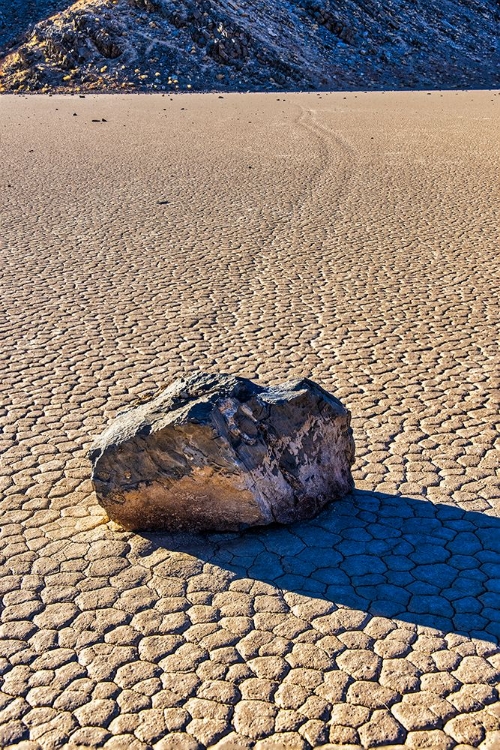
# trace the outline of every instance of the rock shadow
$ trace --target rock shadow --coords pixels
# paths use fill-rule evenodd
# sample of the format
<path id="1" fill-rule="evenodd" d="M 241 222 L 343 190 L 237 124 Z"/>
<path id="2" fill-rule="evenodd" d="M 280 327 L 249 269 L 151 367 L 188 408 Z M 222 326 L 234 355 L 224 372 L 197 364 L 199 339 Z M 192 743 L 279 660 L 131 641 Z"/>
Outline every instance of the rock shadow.
<path id="1" fill-rule="evenodd" d="M 420 499 L 356 490 L 352 495 L 331 505 L 314 520 L 278 527 L 258 527 L 239 533 L 210 534 L 148 533 L 144 535 L 156 546 L 187 553 L 231 572 L 237 577 L 258 579 L 282 590 L 329 601 L 336 605 L 362 610 L 370 615 L 390 618 L 498 643 L 500 639 L 500 519 L 482 513 Z"/>

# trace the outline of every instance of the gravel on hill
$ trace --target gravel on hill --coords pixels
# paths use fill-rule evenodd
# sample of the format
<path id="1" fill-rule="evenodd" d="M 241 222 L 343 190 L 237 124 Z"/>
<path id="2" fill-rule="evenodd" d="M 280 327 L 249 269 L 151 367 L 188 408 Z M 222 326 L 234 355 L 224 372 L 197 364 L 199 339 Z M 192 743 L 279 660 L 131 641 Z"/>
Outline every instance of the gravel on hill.
<path id="1" fill-rule="evenodd" d="M 0 92 L 112 90 L 137 91 L 333 89 L 491 88 L 499 85 L 500 56 L 495 41 L 500 12 L 495 0 L 414 0 L 388 0 L 383 5 L 367 0 L 232 0 L 80 0 L 72 5 L 56 0 L 26 3 L 15 2 L 0 11 Z"/>

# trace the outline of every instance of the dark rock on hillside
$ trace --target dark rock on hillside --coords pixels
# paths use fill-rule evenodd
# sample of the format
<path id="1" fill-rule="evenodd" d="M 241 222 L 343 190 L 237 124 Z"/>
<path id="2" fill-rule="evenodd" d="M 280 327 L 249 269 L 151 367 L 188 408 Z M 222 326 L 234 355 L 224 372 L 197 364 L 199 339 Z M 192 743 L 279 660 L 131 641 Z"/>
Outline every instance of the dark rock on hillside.
<path id="1" fill-rule="evenodd" d="M 173 529 L 224 530 L 277 522 L 286 523 L 313 517 L 330 501 L 344 496 L 354 488 L 350 468 L 354 460 L 354 443 L 350 426 L 350 414 L 337 399 L 306 378 L 267 388 L 242 378 L 225 375 L 199 375 L 186 380 L 179 380 L 154 398 L 120 415 L 96 441 L 89 454 L 93 468 L 92 478 L 99 502 L 111 518 L 129 529 Z"/>
<path id="2" fill-rule="evenodd" d="M 382 4 L 369 0 L 155 0 L 81 0 L 71 5 L 60 0 L 34 0 L 23 13 L 26 3 L 14 0 L 0 14 L 0 91 L 142 90 L 147 91 L 223 90 L 442 88 L 479 88 L 499 86 L 500 57 L 496 42 L 500 13 L 496 0 L 389 0 Z"/>
<path id="3" fill-rule="evenodd" d="M 38 23 L 52 15 L 67 9 L 70 3 L 66 0 L 0 0 L 0 56 L 20 42 L 25 35 Z"/>

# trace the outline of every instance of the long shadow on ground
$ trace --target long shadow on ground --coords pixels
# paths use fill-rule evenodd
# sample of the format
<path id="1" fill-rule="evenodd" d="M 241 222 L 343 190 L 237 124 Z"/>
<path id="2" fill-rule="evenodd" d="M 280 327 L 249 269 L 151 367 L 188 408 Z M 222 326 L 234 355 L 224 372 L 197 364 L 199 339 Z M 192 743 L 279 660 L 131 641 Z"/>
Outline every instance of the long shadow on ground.
<path id="1" fill-rule="evenodd" d="M 500 518 L 429 501 L 356 490 L 350 497 L 333 504 L 316 519 L 288 526 L 250 529 L 243 533 L 201 535 L 158 533 L 144 535 L 155 545 L 187 553 L 232 572 L 237 577 L 258 579 L 283 590 L 329 601 L 338 605 L 362 610 L 373 616 L 382 616 L 495 642 L 500 642 Z"/>

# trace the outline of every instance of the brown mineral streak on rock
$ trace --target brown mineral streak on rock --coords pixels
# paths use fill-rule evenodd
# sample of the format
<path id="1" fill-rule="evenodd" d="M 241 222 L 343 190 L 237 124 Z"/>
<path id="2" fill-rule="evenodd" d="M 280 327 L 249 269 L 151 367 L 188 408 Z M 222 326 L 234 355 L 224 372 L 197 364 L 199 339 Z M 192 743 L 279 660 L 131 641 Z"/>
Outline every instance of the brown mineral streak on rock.
<path id="1" fill-rule="evenodd" d="M 267 388 L 248 380 L 231 376 L 195 375 L 189 379 L 177 381 L 150 401 L 119 415 L 115 421 L 96 441 L 89 455 L 93 463 L 93 480 L 99 500 L 111 518 L 129 529 L 188 528 L 226 530 L 276 522 L 285 523 L 312 517 L 332 499 L 342 497 L 353 488 L 350 467 L 354 459 L 354 448 L 349 413 L 340 402 L 307 378 Z"/>
<path id="2" fill-rule="evenodd" d="M 144 483 L 122 495 L 111 492 L 103 503 L 110 517 L 116 516 L 122 526 L 128 529 L 150 529 L 169 526 L 182 525 L 183 508 L 189 507 L 201 525 L 211 517 L 219 517 L 221 526 L 226 526 L 234 514 L 239 514 L 244 524 L 252 525 L 258 522 L 260 514 L 251 492 L 242 485 L 239 493 L 235 496 L 235 483 L 221 473 L 217 473 L 209 467 L 203 469 L 195 468 L 192 476 L 184 476 L 177 482 L 173 491 L 160 482 Z M 119 510 L 114 508 L 119 505 Z"/>

